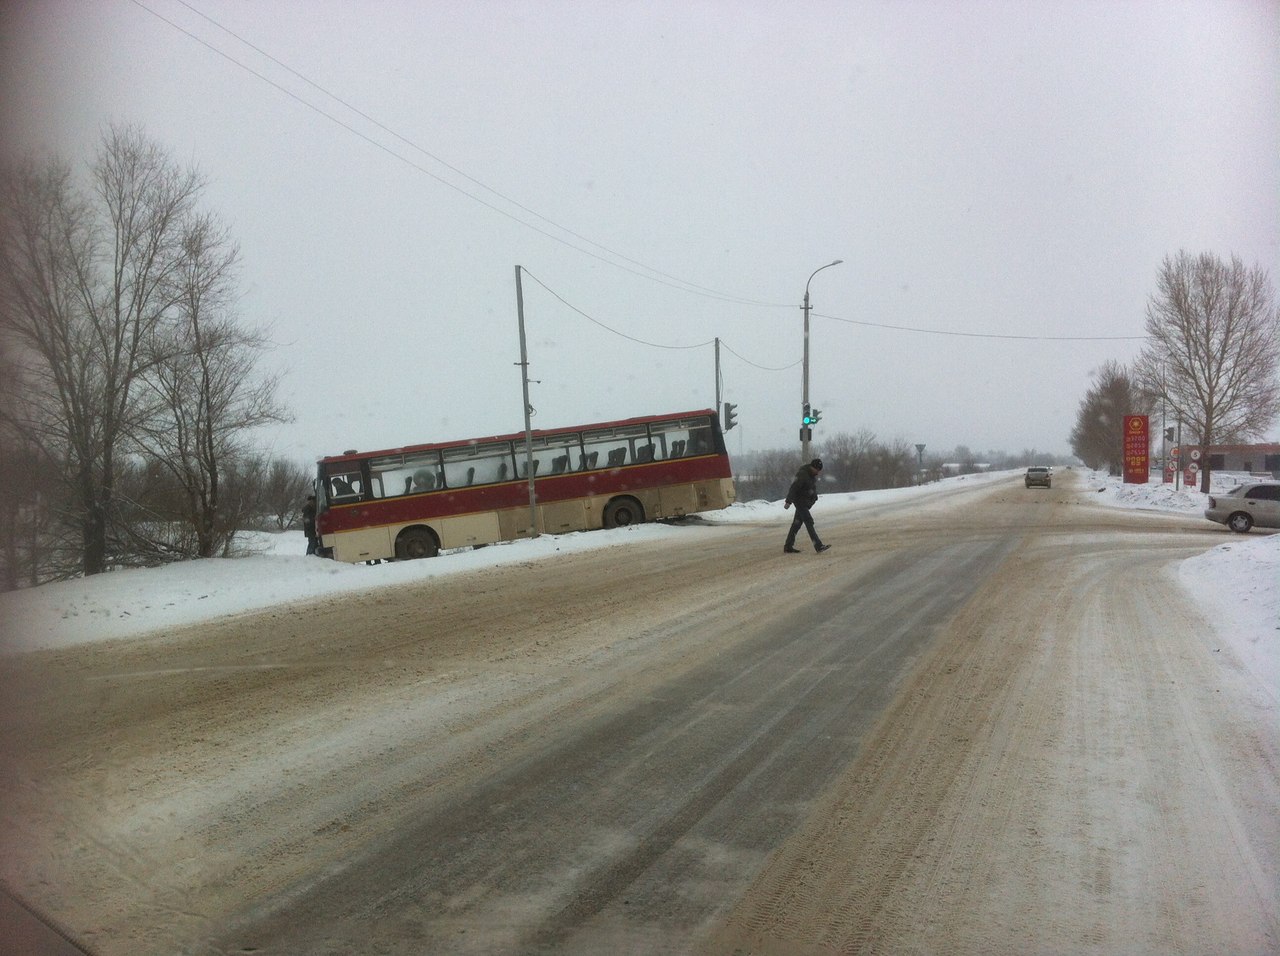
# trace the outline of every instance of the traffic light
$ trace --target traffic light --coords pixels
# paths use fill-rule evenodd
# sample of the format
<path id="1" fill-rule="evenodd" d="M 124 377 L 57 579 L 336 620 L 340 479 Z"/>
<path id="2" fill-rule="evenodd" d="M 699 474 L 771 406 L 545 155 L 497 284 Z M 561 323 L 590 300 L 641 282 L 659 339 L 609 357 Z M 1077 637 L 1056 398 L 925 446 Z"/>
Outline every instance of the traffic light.
<path id="1" fill-rule="evenodd" d="M 1174 427 L 1167 427 L 1165 430 L 1164 437 L 1166 442 L 1173 442 L 1174 440 L 1175 431 Z"/>
<path id="2" fill-rule="evenodd" d="M 812 409 L 810 413 L 810 418 L 811 424 L 817 424 L 821 419 L 822 412 L 816 409 Z"/>
<path id="3" fill-rule="evenodd" d="M 803 411 L 802 424 L 805 426 L 811 426 L 816 420 L 812 415 L 810 405 L 806 404 L 803 407 Z"/>
<path id="4" fill-rule="evenodd" d="M 723 406 L 724 424 L 724 431 L 731 430 L 736 424 L 736 414 L 737 404 L 725 402 Z"/>

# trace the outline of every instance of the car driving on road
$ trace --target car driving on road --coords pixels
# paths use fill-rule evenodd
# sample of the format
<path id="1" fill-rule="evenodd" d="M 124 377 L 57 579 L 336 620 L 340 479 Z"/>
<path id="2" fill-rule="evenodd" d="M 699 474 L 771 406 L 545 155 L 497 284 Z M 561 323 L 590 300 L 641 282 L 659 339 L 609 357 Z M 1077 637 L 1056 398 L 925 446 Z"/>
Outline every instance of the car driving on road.
<path id="1" fill-rule="evenodd" d="M 1262 528 L 1280 528 L 1280 481 L 1247 482 L 1221 495 L 1210 496 L 1204 514 L 1207 519 L 1225 525 L 1233 531 L 1240 533 L 1248 532 L 1255 525 Z"/>
<path id="2" fill-rule="evenodd" d="M 1027 469 L 1025 477 L 1025 484 L 1028 489 L 1034 486 L 1042 486 L 1046 488 L 1051 488 L 1051 482 L 1052 476 L 1050 468 L 1043 466 L 1032 466 Z"/>

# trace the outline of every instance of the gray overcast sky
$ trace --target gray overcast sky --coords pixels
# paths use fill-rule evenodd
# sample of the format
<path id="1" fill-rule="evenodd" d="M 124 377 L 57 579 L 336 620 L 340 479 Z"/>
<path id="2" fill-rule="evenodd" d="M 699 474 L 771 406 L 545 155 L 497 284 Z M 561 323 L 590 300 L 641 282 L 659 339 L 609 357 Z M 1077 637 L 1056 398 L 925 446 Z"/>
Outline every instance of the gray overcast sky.
<path id="1" fill-rule="evenodd" d="M 1101 362 L 1134 357 L 1161 259 L 1181 249 L 1236 256 L 1272 271 L 1280 260 L 1280 5 L 1275 2 L 963 2 L 586 2 L 183 0 L 11 0 L 2 6 L 3 129 L 9 155 L 56 154 L 83 166 L 109 122 L 134 123 L 211 179 L 205 205 L 223 216 L 243 248 L 243 318 L 270 327 L 296 423 L 260 436 L 273 451 L 304 462 L 331 453 L 518 430 L 522 423 L 514 266 L 522 265 L 536 428 L 712 405 L 715 398 L 713 339 L 721 338 L 724 398 L 741 406 L 730 450 L 796 447 L 801 394 L 802 298 L 810 272 L 840 257 L 812 281 L 812 397 L 825 416 L 816 437 L 863 428 L 929 448 L 1066 452 L 1077 405 Z"/>

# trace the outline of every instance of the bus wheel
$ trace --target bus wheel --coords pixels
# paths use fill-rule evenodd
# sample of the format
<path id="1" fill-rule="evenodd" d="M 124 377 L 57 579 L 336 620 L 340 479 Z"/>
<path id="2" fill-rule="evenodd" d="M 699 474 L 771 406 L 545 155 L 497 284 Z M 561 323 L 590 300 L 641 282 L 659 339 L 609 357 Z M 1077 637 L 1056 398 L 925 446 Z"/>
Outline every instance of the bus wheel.
<path id="1" fill-rule="evenodd" d="M 607 529 L 627 526 L 644 522 L 644 511 L 640 503 L 632 498 L 624 497 L 611 500 L 603 511 L 603 527 Z"/>
<path id="2" fill-rule="evenodd" d="M 438 555 L 439 547 L 434 535 L 428 530 L 424 528 L 411 528 L 401 533 L 398 537 L 396 543 L 396 555 L 398 559 L 415 559 L 435 557 Z"/>

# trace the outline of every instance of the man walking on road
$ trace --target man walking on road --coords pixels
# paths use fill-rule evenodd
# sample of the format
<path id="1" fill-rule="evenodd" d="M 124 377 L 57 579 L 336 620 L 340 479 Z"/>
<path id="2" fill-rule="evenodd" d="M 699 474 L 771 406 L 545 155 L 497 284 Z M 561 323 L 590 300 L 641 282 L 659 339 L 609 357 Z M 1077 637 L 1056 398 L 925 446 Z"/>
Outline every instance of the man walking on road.
<path id="1" fill-rule="evenodd" d="M 805 527 L 817 553 L 821 553 L 829 549 L 830 545 L 822 543 L 816 531 L 810 510 L 818 498 L 816 487 L 817 477 L 823 469 L 822 461 L 816 458 L 798 470 L 788 492 L 783 508 L 795 506 L 795 514 L 784 547 L 784 553 L 800 553 L 794 545 L 797 534 L 801 526 Z"/>

